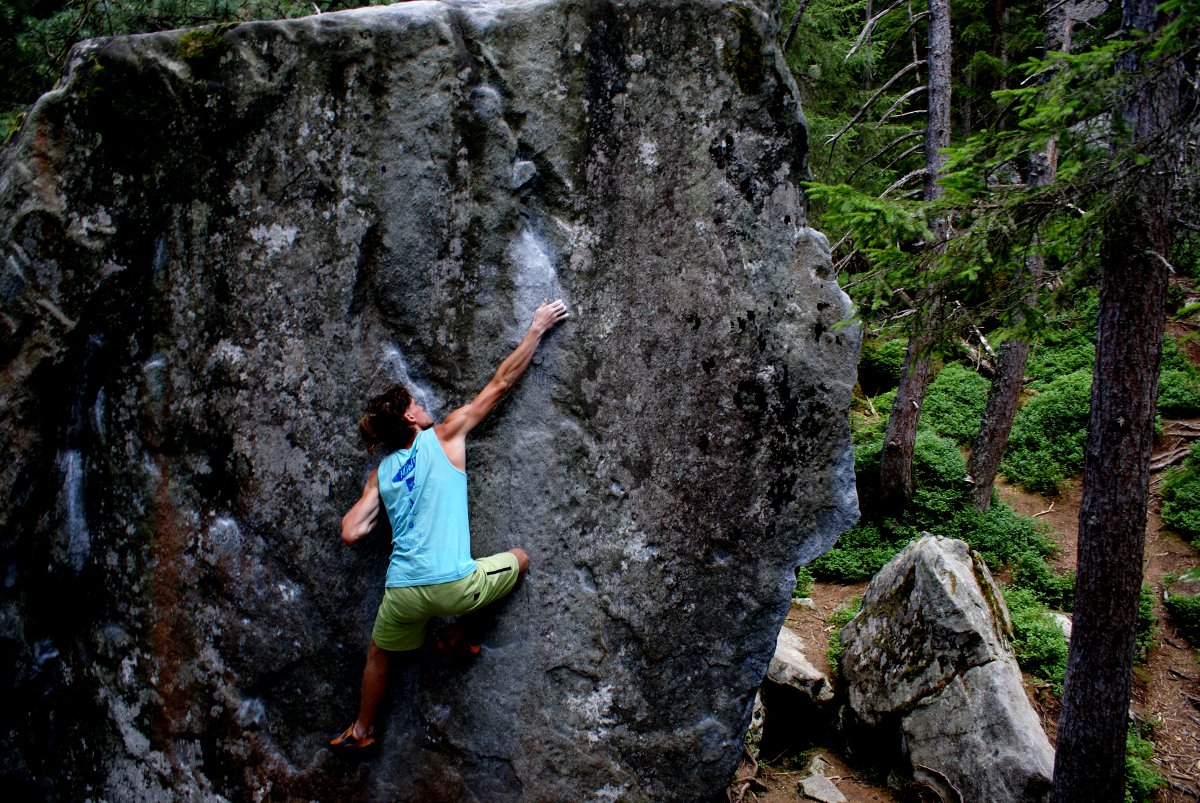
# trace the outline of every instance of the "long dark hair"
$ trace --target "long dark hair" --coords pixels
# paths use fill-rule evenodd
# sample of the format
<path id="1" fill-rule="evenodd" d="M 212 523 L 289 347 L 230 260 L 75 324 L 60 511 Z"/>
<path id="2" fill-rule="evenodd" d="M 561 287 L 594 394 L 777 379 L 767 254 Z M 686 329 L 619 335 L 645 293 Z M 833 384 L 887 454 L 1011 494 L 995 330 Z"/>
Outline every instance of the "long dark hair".
<path id="1" fill-rule="evenodd" d="M 412 401 L 412 396 L 405 386 L 397 384 L 368 400 L 365 414 L 358 420 L 358 428 L 361 436 L 368 446 L 373 449 L 380 446 L 388 453 L 410 446 L 415 434 L 415 427 L 403 417 Z"/>

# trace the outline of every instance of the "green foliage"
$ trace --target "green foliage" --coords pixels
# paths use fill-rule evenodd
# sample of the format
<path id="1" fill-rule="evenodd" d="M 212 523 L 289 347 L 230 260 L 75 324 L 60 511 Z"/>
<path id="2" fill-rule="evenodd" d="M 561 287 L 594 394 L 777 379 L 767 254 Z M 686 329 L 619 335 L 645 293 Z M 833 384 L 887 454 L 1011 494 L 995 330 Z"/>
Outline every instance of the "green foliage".
<path id="1" fill-rule="evenodd" d="M 1159 633 L 1159 622 L 1153 611 L 1154 598 L 1152 589 L 1148 586 L 1144 585 L 1140 588 L 1138 613 L 1136 621 L 1135 654 L 1135 663 L 1145 663 L 1149 649 L 1154 645 Z"/>
<path id="2" fill-rule="evenodd" d="M 1019 663 L 1023 669 L 1041 680 L 1052 684 L 1056 694 L 1061 695 L 1068 657 L 1068 642 L 1058 622 L 1031 590 L 1019 588 L 1006 588 L 1003 593 L 1013 626 L 1013 645 Z"/>
<path id="3" fill-rule="evenodd" d="M 1054 543 L 1046 534 L 1045 527 L 1035 520 L 1017 513 L 1003 503 L 997 502 L 992 504 L 983 514 L 966 504 L 943 526 L 935 528 L 938 533 L 960 538 L 981 554 L 990 567 L 1001 567 L 1033 556 L 1039 559 L 1054 550 Z"/>
<path id="4" fill-rule="evenodd" d="M 1161 513 L 1164 523 L 1177 533 L 1192 539 L 1200 538 L 1200 444 L 1194 444 L 1190 454 L 1181 467 L 1166 472 L 1161 488 L 1162 507 Z"/>
<path id="5" fill-rule="evenodd" d="M 881 569 L 905 545 L 889 539 L 875 525 L 860 523 L 841 536 L 835 547 L 818 558 L 811 565 L 812 574 L 821 579 L 839 582 L 856 582 L 869 579 Z"/>
<path id="6" fill-rule="evenodd" d="M 990 383 L 976 372 L 958 363 L 950 363 L 943 368 L 927 389 L 921 411 L 920 424 L 962 445 L 969 444 L 978 432 L 981 417 L 985 406 Z"/>
<path id="7" fill-rule="evenodd" d="M 954 442 L 928 429 L 922 429 L 918 434 L 914 450 L 914 495 L 912 501 L 899 516 L 881 515 L 871 508 L 870 500 L 877 498 L 882 432 L 869 440 L 860 440 L 855 450 L 857 481 L 865 518 L 840 538 L 834 548 L 810 564 L 814 576 L 827 581 L 854 582 L 870 578 L 908 543 L 927 531 L 964 540 L 992 566 L 1008 565 L 1028 555 L 1038 559 L 1052 550 L 1053 544 L 1036 521 L 1019 515 L 1002 503 L 993 504 L 986 512 L 980 513 L 969 503 L 969 486 L 965 481 L 965 463 L 961 452 Z"/>
<path id="8" fill-rule="evenodd" d="M 1079 370 L 1047 382 L 1042 391 L 1031 399 L 1019 410 L 1014 422 L 1002 467 L 1005 474 L 1029 490 L 1046 494 L 1056 494 L 1061 481 L 1081 471 L 1089 410 L 1092 378 L 1090 370 Z"/>
<path id="9" fill-rule="evenodd" d="M 1031 351 L 1026 370 L 1026 374 L 1034 378 L 1034 389 L 1043 388 L 1056 379 L 1080 371 L 1086 371 L 1090 378 L 1095 357 L 1095 345 L 1089 341 L 1084 343 L 1070 343 L 1059 346 L 1035 346 Z"/>
<path id="10" fill-rule="evenodd" d="M 864 392 L 873 396 L 882 391 L 896 387 L 900 379 L 907 351 L 907 339 L 903 338 L 867 339 L 863 344 L 858 366 L 859 380 Z"/>
<path id="11" fill-rule="evenodd" d="M 830 617 L 829 624 L 831 628 L 828 640 L 827 657 L 833 672 L 838 673 L 840 666 L 840 658 L 843 650 L 843 646 L 840 637 L 842 628 L 861 611 L 862 603 L 862 595 L 855 595 L 835 608 Z"/>
<path id="12" fill-rule="evenodd" d="M 1013 575 L 1013 585 L 1030 593 L 1042 604 L 1053 609 L 1066 612 L 1073 611 L 1074 599 L 1075 572 L 1056 573 L 1039 555 L 1029 552 L 1019 555 L 1014 562 Z"/>
<path id="13" fill-rule="evenodd" d="M 1165 603 L 1166 608 L 1176 626 L 1193 645 L 1200 646 L 1200 596 L 1177 593 L 1168 593 Z"/>
<path id="14" fill-rule="evenodd" d="M 1157 798 L 1157 790 L 1165 785 L 1165 780 L 1151 764 L 1155 752 L 1153 743 L 1143 738 L 1133 726 L 1127 732 L 1126 751 L 1125 785 L 1124 796 L 1125 803 L 1149 803 Z"/>
<path id="15" fill-rule="evenodd" d="M 1161 415 L 1173 417 L 1185 417 L 1200 414 L 1200 372 L 1190 363 L 1174 338 L 1168 336 L 1164 339 L 1157 408 Z"/>
<path id="16" fill-rule="evenodd" d="M 792 598 L 808 598 L 811 594 L 815 580 L 811 571 L 807 566 L 797 568 L 796 577 L 796 582 L 792 594 Z"/>

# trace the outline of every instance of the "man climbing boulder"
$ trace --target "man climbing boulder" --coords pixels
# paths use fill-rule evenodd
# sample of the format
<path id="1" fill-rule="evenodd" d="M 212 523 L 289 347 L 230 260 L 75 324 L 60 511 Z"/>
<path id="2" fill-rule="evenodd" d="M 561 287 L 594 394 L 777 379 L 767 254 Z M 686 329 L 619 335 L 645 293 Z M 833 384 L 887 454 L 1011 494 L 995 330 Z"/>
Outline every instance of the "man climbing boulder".
<path id="1" fill-rule="evenodd" d="M 371 399 L 357 427 L 367 444 L 386 453 L 377 470 L 371 473 L 360 498 L 342 518 L 341 539 L 350 546 L 371 532 L 382 508 L 392 529 L 392 550 L 386 575 L 384 595 L 373 628 L 363 676 L 359 717 L 329 745 L 347 751 L 367 748 L 375 743 L 374 718 L 386 688 L 389 653 L 415 650 L 422 645 L 430 617 L 468 614 L 508 595 L 528 569 L 530 559 L 520 547 L 477 560 L 471 557 L 467 497 L 466 438 L 523 375 L 545 333 L 569 316 L 562 299 L 541 304 L 526 335 L 510 356 L 503 361 L 486 387 L 468 404 L 453 411 L 438 425 L 403 385 L 396 385 Z M 478 650 L 459 629 L 452 632 L 441 645 L 448 649 Z"/>

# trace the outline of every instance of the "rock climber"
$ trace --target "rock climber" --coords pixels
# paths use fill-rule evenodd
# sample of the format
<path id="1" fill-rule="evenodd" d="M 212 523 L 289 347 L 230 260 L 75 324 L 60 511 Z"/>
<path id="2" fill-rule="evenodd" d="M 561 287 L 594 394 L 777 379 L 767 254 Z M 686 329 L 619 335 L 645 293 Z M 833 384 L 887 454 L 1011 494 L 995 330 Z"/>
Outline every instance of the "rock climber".
<path id="1" fill-rule="evenodd" d="M 453 411 L 438 425 L 402 384 L 371 398 L 357 428 L 368 445 L 387 454 L 367 481 L 361 496 L 342 519 L 341 539 L 351 545 L 371 532 L 382 507 L 392 528 L 392 549 L 385 581 L 384 595 L 376 616 L 363 675 L 358 719 L 330 742 L 332 747 L 354 750 L 375 744 L 374 719 L 386 687 L 389 653 L 420 648 L 429 618 L 467 614 L 508 595 L 528 569 L 529 558 L 520 547 L 477 560 L 471 557 L 467 501 L 466 438 L 524 373 L 545 334 L 569 315 L 563 300 L 542 303 L 519 346 L 502 362 L 489 383 L 470 403 Z M 458 649 L 462 630 L 448 637 L 450 649 Z M 478 652 L 478 645 L 466 644 L 468 651 Z"/>

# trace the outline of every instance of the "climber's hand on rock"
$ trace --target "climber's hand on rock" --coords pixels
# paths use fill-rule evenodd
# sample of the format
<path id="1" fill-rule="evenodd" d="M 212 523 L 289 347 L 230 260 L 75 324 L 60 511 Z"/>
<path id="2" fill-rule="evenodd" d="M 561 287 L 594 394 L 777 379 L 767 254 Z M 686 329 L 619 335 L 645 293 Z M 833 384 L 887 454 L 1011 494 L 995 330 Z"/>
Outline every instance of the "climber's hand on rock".
<path id="1" fill-rule="evenodd" d="M 535 313 L 530 329 L 540 335 L 544 334 L 560 322 L 570 316 L 562 299 L 551 301 L 544 299 L 542 304 Z"/>

